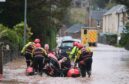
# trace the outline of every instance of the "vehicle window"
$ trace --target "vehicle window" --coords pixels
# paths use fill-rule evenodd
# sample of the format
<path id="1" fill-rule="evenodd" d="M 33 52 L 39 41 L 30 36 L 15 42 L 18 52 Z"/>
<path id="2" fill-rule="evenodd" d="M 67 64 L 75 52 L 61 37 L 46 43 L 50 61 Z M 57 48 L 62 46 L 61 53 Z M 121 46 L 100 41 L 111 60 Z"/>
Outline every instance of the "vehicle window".
<path id="1" fill-rule="evenodd" d="M 64 44 L 63 42 L 61 46 L 64 47 L 68 46 L 69 47 L 73 47 L 73 42 L 64 42 Z"/>

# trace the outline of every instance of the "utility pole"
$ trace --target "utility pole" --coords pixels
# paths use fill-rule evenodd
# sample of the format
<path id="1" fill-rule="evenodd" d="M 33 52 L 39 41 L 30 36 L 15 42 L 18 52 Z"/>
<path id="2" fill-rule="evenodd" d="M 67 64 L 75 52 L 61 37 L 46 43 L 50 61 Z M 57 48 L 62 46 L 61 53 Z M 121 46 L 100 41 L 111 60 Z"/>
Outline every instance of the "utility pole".
<path id="1" fill-rule="evenodd" d="M 88 11 L 89 15 L 88 22 L 89 27 L 91 27 L 92 26 L 91 21 L 91 14 L 92 10 L 91 12 L 91 6 L 92 0 L 89 0 L 88 3 L 89 3 L 89 7 Z"/>
<path id="2" fill-rule="evenodd" d="M 3 43 L 0 43 L 0 82 L 2 80 L 3 76 Z M 6 2 L 6 0 L 0 0 L 0 2 Z"/>
<path id="3" fill-rule="evenodd" d="M 24 41 L 24 46 L 26 43 L 26 37 L 27 25 L 27 0 L 25 0 L 24 3 L 25 3 L 24 8 L 24 39 L 23 37 Z"/>

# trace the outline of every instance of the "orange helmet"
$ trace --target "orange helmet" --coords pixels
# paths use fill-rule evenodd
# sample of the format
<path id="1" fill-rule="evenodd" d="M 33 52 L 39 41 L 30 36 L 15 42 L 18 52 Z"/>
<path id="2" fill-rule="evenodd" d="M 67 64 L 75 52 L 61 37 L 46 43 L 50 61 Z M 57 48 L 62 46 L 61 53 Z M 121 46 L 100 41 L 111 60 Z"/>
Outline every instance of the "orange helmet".
<path id="1" fill-rule="evenodd" d="M 41 47 L 41 44 L 40 43 L 36 43 L 34 46 L 37 48 Z"/>
<path id="2" fill-rule="evenodd" d="M 40 39 L 35 39 L 34 42 L 36 43 L 40 43 Z"/>
<path id="3" fill-rule="evenodd" d="M 78 44 L 78 42 L 73 42 L 73 46 L 77 46 Z"/>
<path id="4" fill-rule="evenodd" d="M 79 42 L 77 46 L 79 49 L 83 48 L 83 45 L 80 43 Z"/>
<path id="5" fill-rule="evenodd" d="M 33 72 L 33 68 L 32 67 L 28 67 L 26 70 L 27 73 L 32 73 Z"/>
<path id="6" fill-rule="evenodd" d="M 80 76 L 80 72 L 79 72 L 78 68 L 74 68 L 70 69 L 67 73 L 67 77 L 79 77 Z"/>

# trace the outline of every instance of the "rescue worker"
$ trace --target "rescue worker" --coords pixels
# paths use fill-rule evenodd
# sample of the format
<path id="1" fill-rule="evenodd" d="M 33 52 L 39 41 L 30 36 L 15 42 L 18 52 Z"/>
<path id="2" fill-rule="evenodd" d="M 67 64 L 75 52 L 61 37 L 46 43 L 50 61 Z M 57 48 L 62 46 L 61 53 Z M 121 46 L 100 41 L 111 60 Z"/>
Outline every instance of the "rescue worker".
<path id="1" fill-rule="evenodd" d="M 45 57 L 47 57 L 47 52 L 46 54 L 45 48 L 44 50 L 38 42 L 35 46 L 34 51 L 33 49 L 34 61 L 33 65 L 35 65 L 33 67 L 36 72 L 40 72 L 38 73 L 42 76 L 43 69 L 44 65 L 45 65 L 43 61 L 44 61 Z"/>
<path id="2" fill-rule="evenodd" d="M 55 52 L 53 51 L 49 48 L 49 44 L 45 44 L 44 47 L 45 51 L 46 49 L 47 54 L 51 53 L 55 55 L 57 57 Z"/>
<path id="3" fill-rule="evenodd" d="M 33 47 L 34 43 L 32 42 L 28 42 L 23 48 L 21 51 L 21 54 L 25 56 L 27 67 L 30 67 L 32 65 L 33 57 L 32 50 L 33 52 L 34 46 Z"/>
<path id="4" fill-rule="evenodd" d="M 47 43 L 46 45 L 45 43 L 44 48 L 49 55 L 50 52 L 49 45 Z"/>
<path id="5" fill-rule="evenodd" d="M 74 61 L 78 62 L 78 63 L 82 77 L 85 77 L 86 76 L 86 72 L 90 78 L 91 74 L 91 70 L 92 64 L 92 59 L 93 51 L 92 53 L 89 47 L 85 48 L 85 46 L 84 48 L 81 44 L 78 46 L 80 50 L 78 51 L 76 60 Z"/>
<path id="6" fill-rule="evenodd" d="M 74 66 L 75 68 L 78 62 L 78 60 L 81 54 L 81 50 L 83 47 L 84 46 L 80 43 L 78 43 L 77 46 L 78 50 L 75 56 L 74 61 Z"/>
<path id="7" fill-rule="evenodd" d="M 73 60 L 74 59 L 76 54 L 77 54 L 78 49 L 77 45 L 78 47 L 78 42 L 73 42 L 73 46 L 75 46 L 71 49 L 73 50 L 71 51 L 69 56 L 70 60 Z"/>

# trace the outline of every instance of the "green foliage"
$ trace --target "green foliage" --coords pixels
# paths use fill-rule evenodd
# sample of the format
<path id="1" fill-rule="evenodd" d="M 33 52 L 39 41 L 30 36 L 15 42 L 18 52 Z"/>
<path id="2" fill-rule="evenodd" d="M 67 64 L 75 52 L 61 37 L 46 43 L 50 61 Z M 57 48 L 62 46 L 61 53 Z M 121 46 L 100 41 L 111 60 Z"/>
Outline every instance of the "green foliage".
<path id="1" fill-rule="evenodd" d="M 96 9 L 101 8 L 99 9 L 103 8 L 102 9 L 104 8 L 109 9 L 113 7 L 115 4 L 116 6 L 116 4 L 115 0 L 94 0 L 92 1 L 93 5 L 93 9 Z"/>
<path id="2" fill-rule="evenodd" d="M 4 27 L 1 23 L 0 26 L 0 39 L 9 41 L 10 42 L 11 42 L 13 47 L 15 48 L 15 46 L 19 46 L 17 47 L 22 48 L 23 44 L 23 37 L 24 27 L 24 23 L 22 22 L 20 23 L 15 26 L 13 27 L 15 28 L 9 28 L 5 26 Z M 27 28 L 27 36 L 28 36 L 27 40 L 29 40 L 32 34 L 31 33 L 31 29 L 29 28 Z"/>
<path id="3" fill-rule="evenodd" d="M 127 6 L 128 8 L 129 6 L 129 0 L 114 0 L 119 4 L 123 4 Z"/>
<path id="4" fill-rule="evenodd" d="M 93 3 L 94 6 L 97 7 L 101 8 L 105 8 L 107 4 L 108 4 L 110 0 L 94 0 Z"/>
<path id="5" fill-rule="evenodd" d="M 8 27 L 1 25 L 0 26 L 0 31 L 1 29 L 0 34 L 0 39 L 5 40 L 7 40 L 13 44 L 14 45 L 12 45 L 14 49 L 15 47 L 18 43 L 18 37 L 17 33 L 13 30 L 8 28 Z"/>
<path id="6" fill-rule="evenodd" d="M 14 30 L 18 36 L 18 42 L 20 49 L 23 45 L 23 38 L 24 34 L 23 36 L 24 32 L 24 22 L 20 22 L 22 23 L 16 24 L 13 28 Z M 31 27 L 30 29 L 27 25 L 27 31 L 26 35 L 27 37 L 27 41 L 29 41 L 32 35 L 33 35 L 31 31 Z"/>
<path id="7" fill-rule="evenodd" d="M 71 0 L 27 0 L 28 4 L 27 13 L 27 17 L 28 25 L 31 26 L 33 34 L 33 39 L 38 38 L 40 38 L 42 42 L 42 44 L 50 42 L 46 39 L 51 39 L 51 41 L 55 40 L 55 39 L 52 38 L 56 38 L 55 34 L 56 34 L 62 24 L 67 22 L 69 20 L 67 19 L 64 20 L 66 14 L 67 16 L 67 9 L 70 5 L 71 4 Z M 7 0 L 6 3 L 0 3 L 0 9 L 2 12 L 0 14 L 1 17 L 0 22 L 4 24 L 5 25 L 9 26 L 11 28 L 16 24 L 24 20 L 24 0 Z M 47 36 L 47 32 L 51 32 L 51 31 L 55 32 L 51 35 L 53 36 Z M 54 45 L 56 45 L 54 41 Z M 22 28 L 21 31 L 19 32 L 22 32 Z M 53 46 L 52 44 L 51 47 Z"/>
<path id="8" fill-rule="evenodd" d="M 19 36 L 23 36 L 24 32 L 24 22 L 20 22 L 22 23 L 17 24 L 13 27 L 15 31 L 16 31 Z M 31 28 L 27 26 L 27 31 L 26 29 L 27 33 L 27 38 L 29 41 L 30 37 L 34 34 L 31 32 Z"/>
<path id="9" fill-rule="evenodd" d="M 120 45 L 125 47 L 125 48 L 129 50 L 129 21 L 126 25 L 126 27 L 123 32 L 122 35 L 120 42 Z M 128 10 L 129 8 L 129 0 L 115 0 L 117 3 L 125 5 L 127 8 Z M 129 15 L 129 10 L 127 12 Z"/>
<path id="10" fill-rule="evenodd" d="M 108 9 L 109 9 L 116 5 L 116 3 L 115 2 L 111 2 L 107 4 L 106 7 Z"/>
<path id="11" fill-rule="evenodd" d="M 125 29 L 124 29 L 122 34 L 121 35 L 120 45 L 125 47 L 129 46 L 129 23 L 127 23 Z M 127 49 L 129 49 L 128 47 Z"/>
<path id="12" fill-rule="evenodd" d="M 106 34 L 106 40 L 108 44 L 112 45 L 116 45 L 117 43 L 117 35 L 115 34 Z"/>

